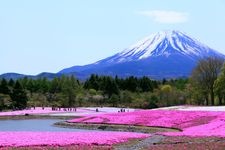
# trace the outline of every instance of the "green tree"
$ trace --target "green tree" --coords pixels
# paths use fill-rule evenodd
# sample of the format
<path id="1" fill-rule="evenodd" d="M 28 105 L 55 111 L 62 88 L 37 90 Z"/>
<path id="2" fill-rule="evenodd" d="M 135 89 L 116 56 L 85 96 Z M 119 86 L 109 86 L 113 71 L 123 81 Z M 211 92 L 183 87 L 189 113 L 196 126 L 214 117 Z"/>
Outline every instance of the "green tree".
<path id="1" fill-rule="evenodd" d="M 97 91 L 94 89 L 89 89 L 89 94 L 92 95 L 92 96 L 97 94 Z"/>
<path id="2" fill-rule="evenodd" d="M 3 78 L 1 81 L 0 88 L 0 93 L 6 94 L 10 94 L 10 89 L 9 89 L 7 80 Z"/>
<path id="3" fill-rule="evenodd" d="M 218 76 L 222 67 L 224 60 L 225 59 L 214 57 L 210 57 L 202 59 L 198 62 L 198 63 L 196 67 L 193 71 L 191 77 L 193 87 L 194 86 L 198 88 L 205 94 L 206 94 L 205 97 L 208 97 L 208 93 L 209 93 L 211 100 L 211 105 L 214 105 L 214 83 Z M 208 102 L 207 103 L 208 105 Z"/>
<path id="4" fill-rule="evenodd" d="M 153 87 L 152 82 L 148 77 L 141 77 L 143 78 L 139 79 L 139 84 L 142 91 L 143 92 L 152 92 L 153 91 Z"/>
<path id="5" fill-rule="evenodd" d="M 8 109 L 10 107 L 11 103 L 11 99 L 9 95 L 4 94 L 0 94 L 0 111 L 5 110 L 3 109 Z"/>
<path id="6" fill-rule="evenodd" d="M 84 88 L 88 89 L 92 89 L 99 90 L 100 88 L 100 80 L 98 76 L 99 75 L 92 74 L 89 79 L 87 79 L 84 85 Z"/>
<path id="7" fill-rule="evenodd" d="M 108 95 L 108 99 L 109 98 L 114 94 L 119 95 L 119 91 L 120 93 L 118 86 L 115 81 L 115 80 L 110 77 L 106 77 L 105 81 L 104 82 L 104 86 L 103 90 L 104 94 Z"/>
<path id="8" fill-rule="evenodd" d="M 158 97 L 155 95 L 151 95 L 150 100 L 149 98 L 148 108 L 152 109 L 153 108 L 158 108 L 158 104 L 157 106 L 158 101 Z"/>
<path id="9" fill-rule="evenodd" d="M 109 103 L 112 104 L 113 107 L 116 107 L 117 106 L 120 99 L 118 95 L 114 94 L 112 94 L 109 100 Z"/>
<path id="10" fill-rule="evenodd" d="M 43 93 L 43 94 L 48 92 L 50 87 L 49 80 L 48 82 L 47 78 L 42 78 L 38 80 L 39 84 L 39 92 Z"/>
<path id="11" fill-rule="evenodd" d="M 26 87 L 28 91 L 29 90 L 31 94 L 31 96 L 34 92 L 38 91 L 38 87 L 35 87 L 35 81 L 31 79 L 29 79 L 29 80 Z"/>
<path id="12" fill-rule="evenodd" d="M 27 101 L 28 99 L 25 91 L 19 81 L 16 81 L 13 91 L 12 95 L 11 93 L 11 98 L 13 102 L 13 107 L 16 108 L 21 109 L 25 109 L 27 105 Z"/>
<path id="13" fill-rule="evenodd" d="M 33 93 L 29 98 L 29 94 L 28 96 L 29 100 L 27 103 L 27 105 L 31 107 L 34 106 L 47 106 L 48 105 L 47 98 L 44 94 L 40 93 Z"/>
<path id="14" fill-rule="evenodd" d="M 171 86 L 166 84 L 167 85 L 163 85 L 161 88 L 161 90 L 163 94 L 166 99 L 166 105 L 169 106 L 170 105 L 169 102 L 169 98 L 170 94 L 172 91 L 172 87 Z"/>
<path id="15" fill-rule="evenodd" d="M 15 85 L 15 81 L 12 79 L 10 79 L 8 83 L 9 93 L 12 93 L 13 91 L 13 89 Z"/>
<path id="16" fill-rule="evenodd" d="M 66 98 L 68 102 L 67 106 L 72 107 L 70 106 L 75 106 L 76 97 L 76 93 L 79 88 L 78 86 L 79 86 L 77 81 L 74 76 L 70 76 L 72 77 L 63 77 L 61 78 L 62 86 L 61 84 L 62 88 L 62 92 Z"/>
<path id="17" fill-rule="evenodd" d="M 222 101 L 225 97 L 225 63 L 222 68 L 222 70 L 220 74 L 216 80 L 214 84 L 214 90 L 218 97 L 219 101 L 219 105 L 222 105 L 223 102 Z"/>
<path id="18" fill-rule="evenodd" d="M 138 79 L 135 77 L 132 76 L 128 78 L 125 80 L 125 83 L 126 89 L 132 92 L 136 92 L 138 89 Z"/>
<path id="19" fill-rule="evenodd" d="M 126 105 L 126 106 L 130 106 L 130 105 L 135 98 L 134 99 L 133 93 L 127 90 L 123 91 L 122 90 L 120 98 L 122 103 Z"/>

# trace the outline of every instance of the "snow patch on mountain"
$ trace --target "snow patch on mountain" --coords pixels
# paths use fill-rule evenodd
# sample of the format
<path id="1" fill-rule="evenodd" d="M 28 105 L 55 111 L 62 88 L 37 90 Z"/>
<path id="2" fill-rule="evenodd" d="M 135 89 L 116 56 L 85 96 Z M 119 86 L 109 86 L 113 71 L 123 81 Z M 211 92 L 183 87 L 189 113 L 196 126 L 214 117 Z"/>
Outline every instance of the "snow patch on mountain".
<path id="1" fill-rule="evenodd" d="M 216 55 L 220 54 L 197 40 L 192 38 L 181 32 L 172 30 L 173 31 L 162 31 L 151 35 L 139 41 L 123 51 L 113 56 L 103 60 L 96 62 L 96 64 L 103 63 L 120 63 L 132 61 L 136 61 L 149 58 L 150 57 L 154 57 L 163 56 L 168 57 L 173 54 L 175 53 L 184 55 L 191 58 L 192 59 L 194 59 L 211 55 Z"/>

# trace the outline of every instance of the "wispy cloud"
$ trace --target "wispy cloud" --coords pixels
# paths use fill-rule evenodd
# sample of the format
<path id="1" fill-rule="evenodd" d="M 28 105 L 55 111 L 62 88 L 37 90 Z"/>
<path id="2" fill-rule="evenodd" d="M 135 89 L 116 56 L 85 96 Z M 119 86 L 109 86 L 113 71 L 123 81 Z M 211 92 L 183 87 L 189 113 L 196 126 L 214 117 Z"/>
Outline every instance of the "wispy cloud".
<path id="1" fill-rule="evenodd" d="M 138 14 L 149 17 L 153 19 L 153 21 L 160 23 L 173 24 L 179 23 L 183 23 L 187 22 L 189 18 L 189 14 L 185 12 L 170 11 L 160 10 L 154 10 L 150 11 L 139 11 Z"/>

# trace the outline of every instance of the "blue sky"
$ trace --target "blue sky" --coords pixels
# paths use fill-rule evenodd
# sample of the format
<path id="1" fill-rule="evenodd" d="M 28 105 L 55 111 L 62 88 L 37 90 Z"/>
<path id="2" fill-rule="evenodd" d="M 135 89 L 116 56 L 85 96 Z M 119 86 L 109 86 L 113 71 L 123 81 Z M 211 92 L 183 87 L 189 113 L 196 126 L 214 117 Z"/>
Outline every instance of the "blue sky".
<path id="1" fill-rule="evenodd" d="M 225 31 L 225 0 L 0 0 L 0 51 L 1 55 L 0 64 L 0 74 L 8 72 L 14 72 L 34 75 L 43 72 L 57 72 L 64 68 L 76 65 L 82 65 L 94 62 L 117 53 L 146 36 L 153 33 L 163 30 L 173 29 L 182 31 L 224 54 L 225 54 L 225 43 L 224 39 Z"/>

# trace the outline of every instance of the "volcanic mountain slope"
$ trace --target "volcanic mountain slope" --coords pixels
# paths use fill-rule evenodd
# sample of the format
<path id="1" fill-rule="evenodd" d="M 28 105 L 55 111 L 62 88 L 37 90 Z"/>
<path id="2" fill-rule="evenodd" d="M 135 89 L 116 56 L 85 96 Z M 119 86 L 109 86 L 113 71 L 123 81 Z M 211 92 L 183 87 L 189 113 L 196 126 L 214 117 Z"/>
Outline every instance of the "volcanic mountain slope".
<path id="1" fill-rule="evenodd" d="M 195 66 L 197 61 L 202 58 L 207 57 L 213 56 L 218 57 L 224 57 L 224 55 L 214 50 L 194 39 L 181 32 L 177 31 L 163 31 L 149 36 L 140 41 L 121 52 L 114 55 L 105 59 L 99 61 L 95 63 L 83 66 L 76 66 L 62 70 L 58 73 L 66 74 L 77 73 L 87 76 L 93 73 L 104 75 L 110 75 L 114 76 L 117 75 L 123 77 L 132 75 L 137 76 L 149 76 L 153 78 L 168 78 L 185 77 L 189 76 L 192 70 Z"/>
<path id="2" fill-rule="evenodd" d="M 15 79 L 24 77 L 35 78 L 46 77 L 50 79 L 63 75 L 74 75 L 80 79 L 85 79 L 91 74 L 108 75 L 113 76 L 117 75 L 121 77 L 125 77 L 133 75 L 138 77 L 143 76 L 148 76 L 154 79 L 171 78 L 188 77 L 199 59 L 212 56 L 217 57 L 221 57 L 225 58 L 224 55 L 214 50 L 185 34 L 179 31 L 163 31 L 151 35 L 139 41 L 135 44 L 124 50 L 123 51 L 112 56 L 101 60 L 92 64 L 81 66 L 75 66 L 68 68 L 64 69 L 56 74 L 50 73 L 42 73 L 36 76 L 23 75 L 19 74 L 11 73 L 1 75 L 0 78 L 11 78 Z"/>

